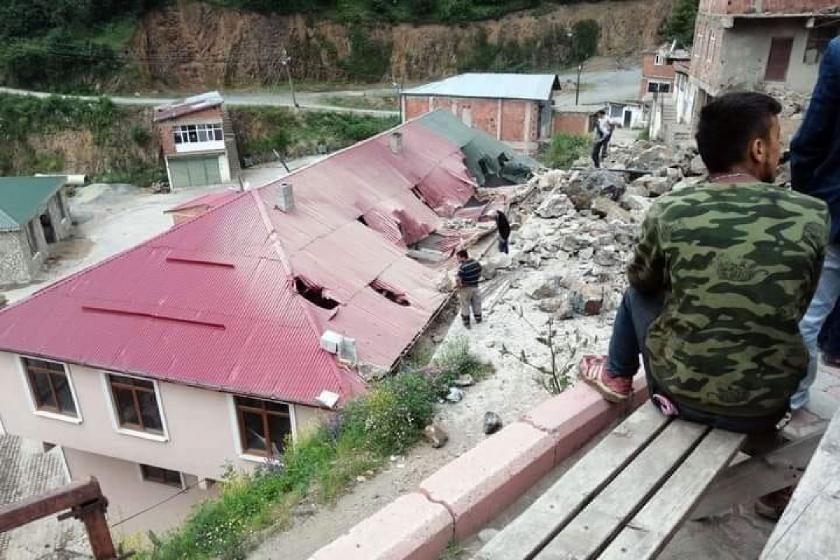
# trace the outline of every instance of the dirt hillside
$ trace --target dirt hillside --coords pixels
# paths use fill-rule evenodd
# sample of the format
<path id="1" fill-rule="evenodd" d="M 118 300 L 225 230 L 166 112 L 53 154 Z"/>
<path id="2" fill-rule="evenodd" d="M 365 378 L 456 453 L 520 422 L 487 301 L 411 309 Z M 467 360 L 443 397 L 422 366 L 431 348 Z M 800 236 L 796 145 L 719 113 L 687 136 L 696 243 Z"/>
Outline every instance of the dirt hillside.
<path id="1" fill-rule="evenodd" d="M 456 25 L 380 25 L 370 28 L 346 25 L 304 16 L 263 15 L 180 0 L 147 15 L 141 22 L 132 42 L 131 55 L 137 62 L 139 75 L 152 84 L 173 88 L 264 85 L 284 81 L 285 75 L 280 59 L 284 47 L 293 58 L 292 71 L 297 79 L 311 81 L 343 81 L 353 74 L 350 64 L 364 66 L 372 81 L 390 79 L 421 80 L 443 76 L 463 68 L 465 60 L 486 55 L 488 43 L 513 53 L 512 58 L 525 60 L 529 67 L 558 68 L 571 43 L 568 31 L 579 20 L 594 19 L 601 27 L 600 54 L 615 55 L 633 53 L 656 44 L 658 30 L 675 0 L 618 0 L 557 6 L 518 13 L 496 20 Z"/>

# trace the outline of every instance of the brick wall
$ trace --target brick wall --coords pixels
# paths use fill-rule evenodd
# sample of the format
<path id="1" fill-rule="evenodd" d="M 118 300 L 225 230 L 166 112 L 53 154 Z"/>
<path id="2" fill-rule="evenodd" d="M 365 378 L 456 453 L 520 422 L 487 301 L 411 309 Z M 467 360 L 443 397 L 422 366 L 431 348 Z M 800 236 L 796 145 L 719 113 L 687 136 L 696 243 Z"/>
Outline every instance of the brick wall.
<path id="1" fill-rule="evenodd" d="M 157 126 L 159 133 L 161 142 L 161 146 L 165 155 L 176 153 L 173 134 L 173 129 L 178 126 L 189 124 L 205 124 L 222 123 L 222 111 L 221 107 L 214 107 L 172 119 L 159 122 Z"/>
<path id="2" fill-rule="evenodd" d="M 501 131 L 500 139 L 505 142 L 537 141 L 539 137 L 539 106 L 537 102 L 520 100 L 501 99 L 501 123 L 499 123 L 500 100 L 487 98 L 469 98 L 433 97 L 430 104 L 428 97 L 408 96 L 405 100 L 405 118 L 409 119 L 417 117 L 431 110 L 448 110 L 463 122 L 467 123 L 486 132 L 496 139 Z"/>
<path id="3" fill-rule="evenodd" d="M 713 16 L 698 14 L 695 32 L 695 39 L 691 63 L 690 75 L 715 88 L 719 86 L 720 79 L 722 46 L 724 42 L 727 31 L 720 20 Z"/>
<path id="4" fill-rule="evenodd" d="M 700 13 L 721 14 L 777 13 L 806 13 L 818 10 L 837 6 L 837 0 L 701 0 L 699 9 Z"/>
<path id="5" fill-rule="evenodd" d="M 557 112 L 554 116 L 554 121 L 553 125 L 555 134 L 589 135 L 589 126 L 590 116 L 585 113 L 569 113 Z"/>

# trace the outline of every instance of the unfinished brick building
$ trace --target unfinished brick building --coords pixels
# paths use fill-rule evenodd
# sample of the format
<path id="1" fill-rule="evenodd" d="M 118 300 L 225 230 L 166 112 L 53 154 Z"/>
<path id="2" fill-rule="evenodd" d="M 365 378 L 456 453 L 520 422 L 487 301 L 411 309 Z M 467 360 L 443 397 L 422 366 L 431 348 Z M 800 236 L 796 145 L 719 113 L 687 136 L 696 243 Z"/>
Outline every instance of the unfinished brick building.
<path id="1" fill-rule="evenodd" d="M 404 120 L 410 120 L 428 112 L 440 109 L 449 110 L 466 125 L 481 129 L 519 152 L 531 154 L 536 153 L 540 142 L 550 139 L 553 132 L 552 122 L 554 97 L 560 90 L 560 84 L 556 74 L 514 74 L 466 73 L 402 92 L 401 103 Z"/>

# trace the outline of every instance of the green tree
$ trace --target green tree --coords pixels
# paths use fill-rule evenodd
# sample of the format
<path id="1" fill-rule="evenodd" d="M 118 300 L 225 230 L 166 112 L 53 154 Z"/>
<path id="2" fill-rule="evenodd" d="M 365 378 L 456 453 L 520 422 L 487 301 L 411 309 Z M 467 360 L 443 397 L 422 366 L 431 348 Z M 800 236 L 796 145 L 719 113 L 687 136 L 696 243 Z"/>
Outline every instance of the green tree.
<path id="1" fill-rule="evenodd" d="M 600 34 L 600 27 L 596 20 L 589 19 L 576 22 L 572 30 L 572 50 L 571 57 L 573 62 L 581 62 L 597 54 Z"/>
<path id="2" fill-rule="evenodd" d="M 695 24 L 698 8 L 699 0 L 677 0 L 670 16 L 663 26 L 662 31 L 662 35 L 671 41 L 676 40 L 680 45 L 689 46 L 693 43 L 693 39 L 695 28 Z"/>

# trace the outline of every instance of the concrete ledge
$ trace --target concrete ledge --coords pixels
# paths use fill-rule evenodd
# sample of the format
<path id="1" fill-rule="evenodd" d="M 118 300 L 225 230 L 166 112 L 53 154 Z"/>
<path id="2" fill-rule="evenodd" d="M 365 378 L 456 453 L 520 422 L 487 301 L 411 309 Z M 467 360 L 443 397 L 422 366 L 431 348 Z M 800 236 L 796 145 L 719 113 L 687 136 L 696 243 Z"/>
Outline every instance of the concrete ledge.
<path id="1" fill-rule="evenodd" d="M 402 496 L 353 528 L 340 538 L 315 553 L 309 560 L 433 560 L 438 558 L 452 537 L 462 539 L 474 533 L 497 516 L 553 468 L 615 421 L 627 415 L 648 399 L 645 376 L 641 375 L 635 379 L 633 399 L 625 405 L 609 404 L 593 389 L 582 383 L 558 396 L 548 399 L 529 413 L 443 467 L 420 484 L 419 492 Z"/>
<path id="2" fill-rule="evenodd" d="M 631 413 L 648 399 L 646 377 L 640 374 L 634 381 L 634 392 L 633 399 L 625 405 L 612 404 L 606 401 L 592 388 L 582 383 L 553 398 L 548 399 L 529 413 L 523 416 L 522 421 L 550 434 L 555 439 L 555 448 L 554 465 L 559 464 L 616 420 Z"/>
<path id="3" fill-rule="evenodd" d="M 554 465 L 555 438 L 545 432 L 523 422 L 515 422 L 440 469 L 420 484 L 420 490 L 435 502 L 445 504 L 455 519 L 455 538 L 463 538 L 473 533 L 493 518 L 548 472 Z"/>
<path id="4" fill-rule="evenodd" d="M 424 495 L 417 493 L 410 493 L 399 498 L 352 528 L 347 533 L 321 549 L 311 556 L 309 560 L 436 560 L 446 548 L 453 535 L 453 519 L 445 507 L 431 502 Z"/>

